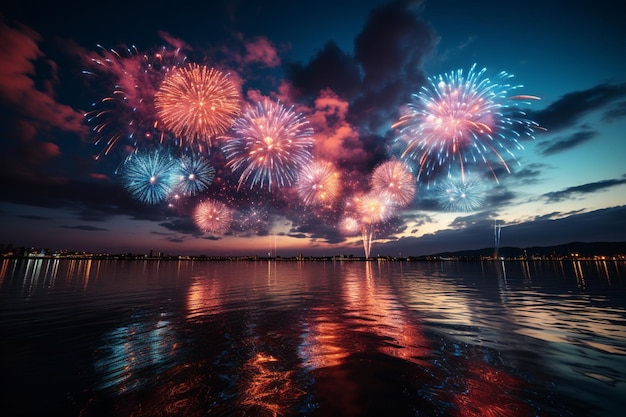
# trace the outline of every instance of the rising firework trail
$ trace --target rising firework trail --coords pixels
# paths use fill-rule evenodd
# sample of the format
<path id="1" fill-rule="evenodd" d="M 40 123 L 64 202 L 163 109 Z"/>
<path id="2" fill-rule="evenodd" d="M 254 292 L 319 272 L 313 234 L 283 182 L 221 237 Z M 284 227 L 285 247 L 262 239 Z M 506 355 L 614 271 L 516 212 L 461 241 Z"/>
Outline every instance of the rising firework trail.
<path id="1" fill-rule="evenodd" d="M 256 187 L 274 190 L 293 185 L 299 171 L 312 160 L 313 130 L 303 115 L 293 111 L 293 107 L 287 107 L 279 102 L 275 102 L 266 98 L 256 104 L 247 106 L 241 117 L 236 120 L 233 126 L 234 137 L 227 139 L 222 149 L 227 159 L 227 166 L 239 175 L 239 186 L 248 185 L 251 189 Z"/>
<path id="2" fill-rule="evenodd" d="M 514 150 L 523 149 L 521 140 L 534 138 L 534 131 L 540 127 L 533 121 L 528 119 L 519 106 L 537 97 L 522 95 L 513 95 L 512 92 L 523 86 L 508 84 L 514 76 L 502 71 L 492 79 L 485 76 L 486 68 L 476 72 L 476 64 L 466 74 L 461 70 L 432 78 L 418 93 L 413 95 L 413 101 L 407 105 L 400 118 L 392 127 L 400 129 L 397 140 L 403 147 L 402 156 L 418 164 L 417 180 L 423 175 L 435 174 L 441 168 L 453 166 L 458 167 L 464 178 L 466 166 L 480 164 L 488 167 L 496 181 L 498 180 L 493 167 L 494 162 L 500 164 L 510 173 L 507 160 L 515 159 Z"/>
<path id="3" fill-rule="evenodd" d="M 179 139 L 179 146 L 201 151 L 210 149 L 212 143 L 211 139 L 222 135 L 230 128 L 235 118 L 239 115 L 241 104 L 240 95 L 234 83 L 230 80 L 229 75 L 216 69 L 195 64 L 191 64 L 170 72 L 155 95 L 155 105 L 159 120 Z"/>
<path id="4" fill-rule="evenodd" d="M 362 236 L 365 255 L 366 259 L 370 257 L 371 249 L 374 238 L 374 231 L 376 225 L 387 220 L 395 214 L 396 206 L 390 201 L 388 197 L 383 194 L 378 193 L 374 191 L 370 192 L 362 196 L 357 197 L 356 202 L 356 207 L 359 215 L 361 236 Z"/>
<path id="5" fill-rule="evenodd" d="M 176 174 L 177 170 L 176 160 L 171 157 L 167 152 L 152 151 L 139 152 L 131 155 L 121 168 L 121 173 L 122 183 L 125 189 L 130 193 L 132 197 L 147 204 L 153 205 L 165 200 L 169 193 L 171 193 L 176 183 L 177 178 Z"/>
<path id="6" fill-rule="evenodd" d="M 501 229 L 502 225 L 500 224 L 495 220 L 494 221 L 494 259 L 498 259 L 499 255 L 500 241 L 501 233 Z"/>

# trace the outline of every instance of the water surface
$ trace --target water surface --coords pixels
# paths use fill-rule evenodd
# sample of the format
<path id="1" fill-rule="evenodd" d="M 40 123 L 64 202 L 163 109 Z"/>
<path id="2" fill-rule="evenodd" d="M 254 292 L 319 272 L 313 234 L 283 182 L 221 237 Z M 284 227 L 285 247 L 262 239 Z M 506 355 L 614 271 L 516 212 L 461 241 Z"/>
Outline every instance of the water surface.
<path id="1" fill-rule="evenodd" d="M 626 263 L 618 261 L 516 262 L 324 262 L 258 261 L 252 262 L 5 259 L 0 261 L 0 371 L 6 386 L 0 393 L 4 416 L 64 415 L 69 416 L 380 416 L 603 416 L 620 414 L 626 406 Z"/>

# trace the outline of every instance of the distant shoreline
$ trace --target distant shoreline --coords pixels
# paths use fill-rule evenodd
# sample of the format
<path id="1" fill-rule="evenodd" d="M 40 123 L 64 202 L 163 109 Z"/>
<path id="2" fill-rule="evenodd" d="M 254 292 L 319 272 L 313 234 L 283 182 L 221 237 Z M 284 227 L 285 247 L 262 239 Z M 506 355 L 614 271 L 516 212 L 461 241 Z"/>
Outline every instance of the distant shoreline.
<path id="1" fill-rule="evenodd" d="M 186 261 L 209 262 L 329 262 L 448 262 L 452 263 L 459 262 L 500 262 L 505 261 L 509 262 L 564 261 L 594 261 L 598 262 L 609 261 L 619 261 L 626 262 L 626 257 L 610 256 L 577 257 L 565 256 L 523 258 L 515 257 L 502 257 L 498 258 L 488 257 L 470 257 L 444 258 L 436 256 L 402 257 L 393 257 L 385 256 L 365 258 L 361 257 L 319 256 L 287 257 L 227 256 L 171 256 L 149 257 L 141 255 L 64 255 L 60 256 L 35 254 L 26 256 L 8 255 L 0 255 L 2 259 L 45 260 L 97 260 L 114 261 L 118 260 L 125 261 Z"/>

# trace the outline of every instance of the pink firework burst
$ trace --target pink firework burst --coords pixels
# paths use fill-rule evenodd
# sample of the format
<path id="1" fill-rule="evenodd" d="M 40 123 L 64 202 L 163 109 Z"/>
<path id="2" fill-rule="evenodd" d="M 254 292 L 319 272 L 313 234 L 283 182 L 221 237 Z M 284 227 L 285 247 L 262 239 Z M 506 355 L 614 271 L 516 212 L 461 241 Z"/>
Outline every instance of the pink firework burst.
<path id="1" fill-rule="evenodd" d="M 327 161 L 313 161 L 303 167 L 298 176 L 296 187 L 299 196 L 304 203 L 308 205 L 325 205 L 332 204 L 340 195 L 341 191 L 340 174 L 333 164 Z"/>
<path id="2" fill-rule="evenodd" d="M 371 191 L 370 192 L 357 198 L 357 208 L 360 218 L 361 223 L 368 225 L 384 222 L 385 221 L 392 217 L 395 212 L 395 207 L 387 196 Z"/>
<path id="3" fill-rule="evenodd" d="M 439 168 L 451 163 L 460 168 L 461 176 L 465 176 L 465 165 L 482 164 L 487 166 L 496 180 L 496 175 L 492 165 L 497 162 L 510 172 L 507 160 L 515 160 L 514 150 L 523 148 L 520 139 L 532 139 L 534 132 L 538 127 L 537 123 L 527 119 L 525 113 L 519 109 L 519 105 L 537 97 L 523 95 L 511 95 L 512 90 L 522 87 L 509 84 L 510 79 L 514 76 L 502 71 L 492 79 L 484 76 L 487 69 L 477 70 L 474 64 L 466 74 L 461 70 L 429 79 L 429 83 L 422 87 L 418 93 L 413 95 L 413 102 L 408 104 L 405 111 L 392 127 L 399 128 L 399 135 L 397 139 L 404 147 L 402 157 L 407 158 L 419 164 L 418 181 L 421 174 L 433 174 Z"/>
<path id="4" fill-rule="evenodd" d="M 352 236 L 360 233 L 361 229 L 361 225 L 356 218 L 352 216 L 347 215 L 341 219 L 339 223 L 339 227 L 342 233 L 347 236 Z"/>
<path id="5" fill-rule="evenodd" d="M 370 185 L 373 192 L 388 198 L 393 204 L 399 207 L 406 207 L 414 200 L 416 193 L 416 181 L 408 166 L 404 162 L 397 160 L 389 160 L 378 165 L 373 171 L 370 178 Z"/>
<path id="6" fill-rule="evenodd" d="M 233 210 L 221 202 L 213 200 L 206 200 L 197 205 L 194 211 L 193 216 L 196 226 L 202 231 L 218 235 L 224 234 L 229 230 L 233 217 Z"/>
<path id="7" fill-rule="evenodd" d="M 195 64 L 186 66 L 170 72 L 161 85 L 155 96 L 155 105 L 159 120 L 179 139 L 181 145 L 186 145 L 191 148 L 200 150 L 211 147 L 211 139 L 222 135 L 231 127 L 234 120 L 239 114 L 241 105 L 240 95 L 235 85 L 230 79 L 228 74 L 215 69 Z"/>
<path id="8" fill-rule="evenodd" d="M 239 188 L 246 183 L 251 189 L 257 186 L 270 190 L 274 190 L 293 185 L 300 169 L 312 160 L 313 131 L 302 114 L 294 112 L 292 107 L 286 107 L 279 102 L 274 102 L 266 98 L 264 100 L 246 108 L 242 116 L 236 120 L 233 126 L 235 137 L 229 138 L 222 148 L 227 160 L 227 164 L 233 171 L 239 175 Z"/>

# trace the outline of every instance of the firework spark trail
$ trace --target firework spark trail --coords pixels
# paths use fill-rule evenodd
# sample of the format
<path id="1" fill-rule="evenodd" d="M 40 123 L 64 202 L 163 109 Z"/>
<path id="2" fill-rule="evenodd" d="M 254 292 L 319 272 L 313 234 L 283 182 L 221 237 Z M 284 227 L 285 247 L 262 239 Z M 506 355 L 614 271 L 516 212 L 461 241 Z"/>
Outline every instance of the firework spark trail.
<path id="1" fill-rule="evenodd" d="M 198 154 L 193 153 L 190 155 L 184 155 L 178 160 L 177 181 L 175 187 L 178 192 L 186 196 L 194 196 L 205 190 L 213 181 L 215 177 L 215 169 L 207 159 Z"/>
<path id="2" fill-rule="evenodd" d="M 355 204 L 358 216 L 359 229 L 361 233 L 366 258 L 369 258 L 374 237 L 374 231 L 376 225 L 385 221 L 392 217 L 398 207 L 392 203 L 388 196 L 374 191 L 371 191 L 366 194 L 355 197 Z"/>
<path id="3" fill-rule="evenodd" d="M 233 217 L 233 210 L 223 203 L 215 200 L 207 200 L 199 203 L 194 210 L 193 216 L 196 226 L 202 231 L 217 235 L 221 235 L 227 232 L 230 228 Z"/>
<path id="4" fill-rule="evenodd" d="M 122 167 L 121 172 L 122 183 L 125 189 L 128 190 L 132 197 L 147 204 L 153 205 L 165 200 L 168 194 L 172 191 L 176 181 L 176 170 L 177 172 L 176 160 L 166 153 L 152 150 L 148 152 L 139 152 L 130 156 Z"/>
<path id="5" fill-rule="evenodd" d="M 240 112 L 241 100 L 239 93 L 227 74 L 216 69 L 194 64 L 170 72 L 155 95 L 155 105 L 158 116 L 165 126 L 177 136 L 181 147 L 185 146 L 199 150 L 209 149 L 211 145 L 211 139 L 222 135 L 231 127 L 233 122 Z"/>
<path id="6" fill-rule="evenodd" d="M 486 69 L 475 71 L 475 63 L 465 76 L 462 70 L 429 78 L 429 83 L 421 88 L 419 92 L 413 95 L 413 102 L 407 105 L 407 109 L 392 127 L 400 129 L 397 141 L 404 143 L 403 157 L 419 163 L 418 180 L 422 174 L 433 174 L 437 169 L 455 161 L 464 177 L 467 164 L 486 164 L 497 182 L 498 180 L 492 165 L 495 159 L 510 173 L 507 158 L 516 159 L 512 149 L 523 149 L 520 139 L 533 137 L 534 131 L 539 128 L 537 123 L 528 119 L 518 106 L 525 100 L 536 98 L 522 95 L 510 96 L 509 92 L 523 86 L 514 86 L 507 83 L 513 76 L 502 71 L 492 80 L 484 76 Z"/>
<path id="7" fill-rule="evenodd" d="M 406 207 L 414 200 L 416 193 L 416 181 L 408 166 L 404 162 L 397 160 L 388 160 L 376 166 L 372 172 L 370 179 L 370 185 L 373 192 L 380 194 L 385 198 L 388 198 L 391 202 L 399 207 Z"/>
<path id="8" fill-rule="evenodd" d="M 444 210 L 451 211 L 470 212 L 479 209 L 482 205 L 485 197 L 483 184 L 478 178 L 470 175 L 465 178 L 466 179 L 451 177 L 438 186 L 437 190 L 438 196 L 438 203 Z"/>
<path id="9" fill-rule="evenodd" d="M 127 145 L 135 150 L 140 146 L 146 144 L 161 144 L 172 139 L 157 121 L 154 103 L 154 94 L 168 72 L 184 64 L 187 58 L 177 49 L 171 50 L 164 47 L 142 54 L 134 47 L 126 48 L 120 52 L 114 49 L 107 50 L 100 45 L 101 51 L 99 56 L 90 58 L 93 69 L 83 71 L 83 73 L 94 79 L 112 86 L 111 92 L 92 105 L 93 110 L 86 112 L 84 116 L 88 123 L 92 125 L 95 145 L 106 144 L 96 158 L 109 154 L 112 149 L 121 144 Z"/>
<path id="10" fill-rule="evenodd" d="M 332 204 L 341 194 L 340 172 L 336 170 L 333 164 L 327 161 L 314 161 L 304 166 L 298 175 L 298 179 L 296 187 L 299 196 L 304 203 L 308 205 L 325 205 Z"/>
<path id="11" fill-rule="evenodd" d="M 255 106 L 250 105 L 244 111 L 242 117 L 236 119 L 233 128 L 236 137 L 229 138 L 221 148 L 227 159 L 227 166 L 239 175 L 239 187 L 247 183 L 251 189 L 256 186 L 270 190 L 276 190 L 280 188 L 293 185 L 300 169 L 312 160 L 313 129 L 308 126 L 308 122 L 303 115 L 293 111 L 293 107 L 287 108 L 279 102 L 274 102 L 266 98 Z"/>

